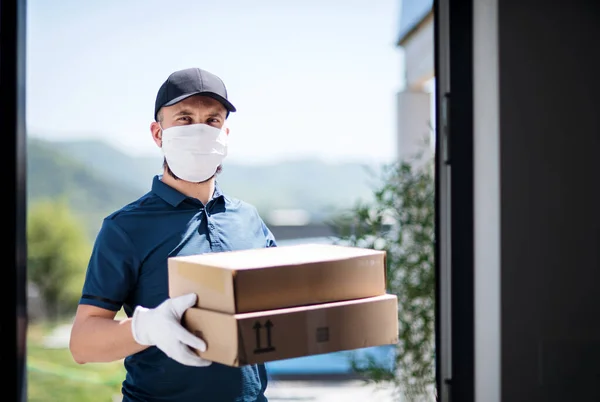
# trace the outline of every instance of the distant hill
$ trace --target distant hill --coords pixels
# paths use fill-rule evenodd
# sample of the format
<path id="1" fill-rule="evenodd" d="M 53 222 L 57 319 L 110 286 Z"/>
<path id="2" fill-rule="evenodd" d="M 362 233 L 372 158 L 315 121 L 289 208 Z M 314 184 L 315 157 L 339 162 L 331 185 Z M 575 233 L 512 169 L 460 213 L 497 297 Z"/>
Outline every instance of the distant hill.
<path id="1" fill-rule="evenodd" d="M 378 171 L 380 167 L 374 166 L 367 167 L 357 163 L 328 164 L 318 160 L 300 160 L 267 165 L 243 165 L 225 162 L 222 173 L 218 179 L 220 185 L 228 194 L 245 200 L 255 205 L 262 212 L 274 209 L 303 209 L 309 212 L 315 220 L 320 220 L 334 211 L 351 206 L 359 199 L 371 199 L 373 182 L 378 176 L 372 176 L 368 169 Z M 44 142 L 47 146 L 75 160 L 93 170 L 112 185 L 120 184 L 129 187 L 131 193 L 141 194 L 148 191 L 153 176 L 161 171 L 162 157 L 131 157 L 104 142 L 96 140 L 78 141 Z"/>
<path id="2" fill-rule="evenodd" d="M 142 189 L 136 189 L 119 182 L 115 183 L 97 172 L 92 168 L 81 162 L 76 158 L 72 158 L 63 152 L 58 151 L 54 144 L 34 139 L 29 139 L 27 151 L 27 190 L 28 202 L 31 203 L 43 198 L 50 198 L 65 197 L 75 212 L 86 226 L 91 237 L 95 236 L 104 217 L 111 212 L 137 198 L 144 193 Z"/>
<path id="3" fill-rule="evenodd" d="M 45 141 L 46 145 L 63 154 L 67 155 L 97 172 L 111 182 L 115 181 L 129 185 L 138 190 L 146 192 L 151 184 L 152 177 L 162 171 L 162 159 L 150 157 L 132 157 L 124 153 L 104 142 L 97 140 L 83 140 L 79 141 Z"/>

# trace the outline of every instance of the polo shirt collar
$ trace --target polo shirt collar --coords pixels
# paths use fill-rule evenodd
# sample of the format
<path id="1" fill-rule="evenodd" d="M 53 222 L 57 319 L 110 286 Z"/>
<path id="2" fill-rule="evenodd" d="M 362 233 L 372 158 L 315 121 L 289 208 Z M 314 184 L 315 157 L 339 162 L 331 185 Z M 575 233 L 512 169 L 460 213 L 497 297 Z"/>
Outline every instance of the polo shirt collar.
<path id="1" fill-rule="evenodd" d="M 153 179 L 152 188 L 152 192 L 165 201 L 171 205 L 175 207 L 179 206 L 185 199 L 190 198 L 185 195 L 162 181 L 162 175 L 156 175 Z M 215 189 L 211 200 L 225 200 L 225 196 L 218 185 L 218 183 L 215 183 Z"/>

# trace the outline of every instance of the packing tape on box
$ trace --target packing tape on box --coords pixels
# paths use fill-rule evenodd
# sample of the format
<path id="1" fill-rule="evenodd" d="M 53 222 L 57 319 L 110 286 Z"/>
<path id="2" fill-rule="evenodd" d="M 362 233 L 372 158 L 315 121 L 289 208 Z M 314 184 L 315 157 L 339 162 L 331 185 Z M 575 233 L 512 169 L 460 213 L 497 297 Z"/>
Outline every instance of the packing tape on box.
<path id="1" fill-rule="evenodd" d="M 329 343 L 330 331 L 328 321 L 327 309 L 317 309 L 306 312 L 306 346 L 308 355 L 320 354 L 325 346 Z"/>

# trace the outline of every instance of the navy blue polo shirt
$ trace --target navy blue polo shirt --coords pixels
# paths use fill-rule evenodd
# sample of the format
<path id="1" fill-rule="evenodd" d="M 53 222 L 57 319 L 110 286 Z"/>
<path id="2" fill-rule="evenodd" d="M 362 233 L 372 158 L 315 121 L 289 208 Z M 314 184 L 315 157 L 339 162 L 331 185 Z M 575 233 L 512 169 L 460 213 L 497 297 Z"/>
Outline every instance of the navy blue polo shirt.
<path id="1" fill-rule="evenodd" d="M 212 199 L 204 206 L 199 200 L 188 197 L 161 181 L 161 176 L 155 176 L 149 193 L 105 218 L 95 242 L 87 270 L 80 303 L 117 311 L 122 307 L 130 318 L 137 305 L 154 308 L 168 298 L 167 257 L 277 246 L 274 237 L 252 205 L 222 194 L 217 185 Z M 124 401 L 223 402 L 234 401 L 245 402 L 266 401 L 264 394 L 267 384 L 267 376 L 264 364 L 235 368 L 215 363 L 207 367 L 192 367 L 183 365 L 168 357 L 156 347 L 150 347 L 126 358 L 124 362 L 127 373 L 122 388 Z"/>

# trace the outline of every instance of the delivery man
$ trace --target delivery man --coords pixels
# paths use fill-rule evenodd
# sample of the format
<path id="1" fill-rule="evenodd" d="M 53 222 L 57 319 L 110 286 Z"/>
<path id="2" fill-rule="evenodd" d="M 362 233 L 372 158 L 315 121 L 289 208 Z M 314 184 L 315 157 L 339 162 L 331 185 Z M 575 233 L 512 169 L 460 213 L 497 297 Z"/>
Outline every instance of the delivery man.
<path id="1" fill-rule="evenodd" d="M 237 110 L 228 99 L 225 85 L 219 77 L 198 68 L 190 68 L 172 73 L 158 90 L 153 121 L 150 126 L 152 138 L 164 155 L 163 173 L 154 177 L 148 193 L 105 218 L 95 242 L 71 333 L 70 350 L 75 361 L 81 364 L 93 362 L 109 362 L 123 359 L 127 374 L 122 385 L 123 401 L 224 402 L 266 401 L 267 374 L 263 364 L 235 368 L 203 360 L 191 351 L 190 347 L 207 350 L 204 341 L 193 335 L 180 324 L 183 313 L 197 301 L 195 293 L 169 299 L 167 263 L 168 257 L 276 246 L 275 239 L 253 206 L 222 193 L 215 180 L 227 151 L 229 130 L 225 125 L 228 114 Z M 115 320 L 116 313 L 123 307 L 128 319 Z"/>

